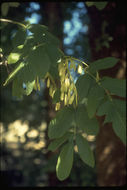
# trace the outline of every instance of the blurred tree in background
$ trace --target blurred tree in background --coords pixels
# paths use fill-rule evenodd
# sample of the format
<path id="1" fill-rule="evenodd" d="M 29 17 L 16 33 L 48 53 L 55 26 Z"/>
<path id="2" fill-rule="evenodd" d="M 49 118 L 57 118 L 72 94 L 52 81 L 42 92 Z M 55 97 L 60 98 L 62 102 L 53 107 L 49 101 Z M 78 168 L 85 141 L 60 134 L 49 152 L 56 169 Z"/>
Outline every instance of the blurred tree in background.
<path id="1" fill-rule="evenodd" d="M 33 92 L 29 97 L 25 96 L 22 101 L 15 99 L 11 93 L 11 85 L 10 83 L 6 89 L 2 85 L 11 69 L 10 66 L 1 65 L 0 68 L 1 78 L 0 82 L 1 92 L 1 119 L 0 123 L 1 127 L 1 165 L 2 183 L 6 186 L 111 186 L 124 185 L 126 176 L 125 165 L 125 147 L 114 133 L 110 124 L 102 125 L 103 117 L 98 118 L 101 129 L 96 141 L 94 136 L 89 136 L 89 141 L 95 152 L 96 158 L 96 165 L 94 169 L 91 168 L 80 161 L 76 154 L 74 159 L 75 159 L 71 174 L 69 178 L 61 183 L 56 177 L 55 169 L 57 158 L 57 151 L 54 153 L 46 151 L 49 141 L 47 134 L 47 127 L 50 121 L 55 115 L 54 107 L 45 84 L 42 84 L 40 92 Z M 25 3 L 20 3 L 16 6 L 7 3 L 3 3 L 1 7 L 2 11 L 2 18 L 10 19 L 21 22 L 23 21 L 27 22 L 29 20 L 34 23 L 39 23 L 48 26 L 50 31 L 51 32 L 60 39 L 61 43 L 60 47 L 67 55 L 71 55 L 88 62 L 108 56 L 114 56 L 120 58 L 120 62 L 116 66 L 101 73 L 102 76 L 106 75 L 119 78 L 125 78 L 125 58 L 126 54 L 125 39 L 125 6 L 117 2 L 109 2 L 104 9 L 100 10 L 94 6 L 89 6 L 84 2 L 68 2 L 64 3 L 52 2 L 23 2 Z M 17 30 L 17 26 L 16 25 L 1 23 L 1 43 L 5 53 L 5 57 L 12 49 L 12 44 L 11 39 Z M 79 76 L 75 74 L 75 80 Z"/>

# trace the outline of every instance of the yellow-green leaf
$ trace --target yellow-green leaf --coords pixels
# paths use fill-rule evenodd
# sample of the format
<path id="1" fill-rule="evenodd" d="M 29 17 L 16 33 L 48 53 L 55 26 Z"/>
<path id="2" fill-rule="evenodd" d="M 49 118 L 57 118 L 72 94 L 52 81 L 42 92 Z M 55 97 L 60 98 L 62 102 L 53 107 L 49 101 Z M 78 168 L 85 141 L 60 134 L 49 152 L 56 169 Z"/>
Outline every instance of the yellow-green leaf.
<path id="1" fill-rule="evenodd" d="M 20 55 L 22 54 L 16 53 L 10 53 L 8 57 L 8 64 L 12 64 L 17 62 L 20 58 Z"/>

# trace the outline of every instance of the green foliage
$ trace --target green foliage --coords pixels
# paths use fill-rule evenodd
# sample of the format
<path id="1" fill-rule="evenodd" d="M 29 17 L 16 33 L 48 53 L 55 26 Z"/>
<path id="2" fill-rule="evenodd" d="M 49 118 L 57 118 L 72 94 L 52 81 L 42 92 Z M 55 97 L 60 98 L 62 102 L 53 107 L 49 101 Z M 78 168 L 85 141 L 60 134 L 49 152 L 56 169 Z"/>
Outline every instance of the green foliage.
<path id="1" fill-rule="evenodd" d="M 94 72 L 105 69 L 113 67 L 118 61 L 118 59 L 114 57 L 107 57 L 102 59 L 101 59 L 94 61 L 96 62 L 91 63 L 89 68 L 89 72 Z"/>
<path id="2" fill-rule="evenodd" d="M 4 84 L 5 85 L 6 85 L 12 80 L 16 77 L 15 81 L 16 80 L 20 80 L 21 82 L 26 84 L 26 92 L 20 91 L 21 95 L 18 95 L 18 97 L 22 97 L 23 94 L 29 95 L 32 92 L 33 88 L 31 85 L 34 80 L 35 80 L 38 76 L 40 80 L 45 78 L 48 71 L 52 70 L 53 73 L 56 70 L 57 62 L 60 58 L 60 57 L 64 55 L 59 49 L 56 45 L 59 43 L 56 37 L 55 37 L 49 32 L 47 27 L 42 25 L 37 25 L 31 24 L 33 25 L 28 25 L 19 29 L 13 38 L 12 41 L 14 49 L 10 53 L 8 57 L 8 64 L 16 64 L 16 65 L 15 69 L 10 74 Z M 33 33 L 31 36 L 27 36 L 27 30 L 29 30 Z M 16 85 L 14 85 L 15 87 L 16 89 Z M 17 93 L 12 93 L 15 94 Z"/>
<path id="3" fill-rule="evenodd" d="M 53 151 L 54 151 L 60 147 L 58 146 L 60 146 L 65 142 L 66 142 L 71 135 L 71 133 L 67 133 L 69 132 L 66 133 L 61 137 L 54 140 L 49 144 L 48 149 L 48 150 Z"/>
<path id="4" fill-rule="evenodd" d="M 113 78 L 108 77 L 104 77 L 103 76 L 102 81 L 101 83 L 103 87 L 109 90 L 111 94 L 114 94 L 121 97 L 126 97 L 126 80 L 115 79 Z"/>
<path id="5" fill-rule="evenodd" d="M 16 78 L 13 80 L 12 89 L 12 96 L 16 97 L 21 99 L 22 97 L 23 92 L 24 94 L 24 90 L 22 86 L 22 82 Z"/>
<path id="6" fill-rule="evenodd" d="M 94 158 L 94 156 L 89 144 L 88 143 L 86 139 L 81 136 L 82 135 L 77 134 L 76 138 L 76 142 L 78 149 L 78 151 L 79 155 L 83 162 L 84 162 L 89 165 L 89 166 L 94 167 L 95 163 Z"/>
<path id="7" fill-rule="evenodd" d="M 82 98 L 88 97 L 88 94 L 91 84 L 93 81 L 89 75 L 87 74 L 80 76 L 77 81 L 76 84 L 76 86 L 79 98 L 79 101 L 82 101 L 84 99 Z"/>
<path id="8" fill-rule="evenodd" d="M 77 125 L 79 128 L 80 129 L 88 135 L 97 135 L 97 134 L 99 130 L 98 122 L 97 122 L 96 118 L 94 118 L 90 119 L 88 116 L 88 114 L 85 106 L 83 105 L 79 105 L 77 109 L 76 116 Z"/>
<path id="9" fill-rule="evenodd" d="M 31 94 L 31 93 L 33 90 L 35 84 L 35 80 L 31 81 L 33 82 L 28 81 L 26 84 L 25 82 L 26 88 L 25 94 L 27 95 Z"/>
<path id="10" fill-rule="evenodd" d="M 97 115 L 102 116 L 102 115 L 106 115 L 104 123 L 111 122 L 112 122 L 113 128 L 116 134 L 123 142 L 124 143 L 126 143 L 126 121 L 125 117 L 126 119 L 125 111 L 124 112 L 123 114 L 123 110 L 125 110 L 125 106 L 125 103 L 123 101 L 119 100 L 114 100 L 112 101 L 106 101 L 104 104 L 100 105 L 100 106 L 98 110 Z"/>
<path id="11" fill-rule="evenodd" d="M 56 169 L 56 173 L 59 180 L 61 180 L 61 181 L 66 179 L 69 175 L 71 171 L 73 163 L 73 146 L 74 146 L 72 141 L 71 141 L 65 145 L 64 146 L 61 151 L 57 161 Z"/>
<path id="12" fill-rule="evenodd" d="M 24 28 L 20 28 L 16 33 L 12 40 L 13 46 L 14 47 L 16 47 L 20 45 L 24 44 L 25 40 L 27 36 L 27 33 L 25 29 Z"/>
<path id="13" fill-rule="evenodd" d="M 30 67 L 33 72 L 34 70 L 35 76 L 41 77 L 39 78 L 44 78 L 44 77 L 48 71 L 51 63 L 49 58 L 47 54 L 44 46 L 43 45 L 36 48 L 36 49 L 31 51 L 26 60 Z"/>
<path id="14" fill-rule="evenodd" d="M 94 6 L 98 9 L 101 10 L 105 8 L 108 2 L 104 2 L 106 1 L 102 2 L 86 2 L 86 5 L 89 7 Z"/>
<path id="15" fill-rule="evenodd" d="M 56 115 L 55 119 L 51 120 L 51 121 L 49 125 L 48 134 L 49 138 L 53 139 L 54 138 L 59 138 L 65 134 L 72 126 L 74 121 L 74 113 L 75 113 L 73 109 L 68 107 L 65 107 L 59 111 Z"/>
<path id="16" fill-rule="evenodd" d="M 8 84 L 15 76 L 20 70 L 20 69 L 24 67 L 24 63 L 22 62 L 17 66 L 16 66 L 14 70 L 10 73 L 4 84 L 4 86 Z"/>
<path id="17" fill-rule="evenodd" d="M 8 2 L 4 3 L 1 5 L 1 8 L 2 16 L 6 16 L 8 13 L 10 7 L 17 7 L 21 4 L 18 2 L 11 2 L 7 3 Z"/>
<path id="18" fill-rule="evenodd" d="M 90 118 L 94 117 L 94 116 L 96 112 L 97 107 L 99 103 L 104 96 L 104 89 L 102 88 L 97 84 L 96 84 L 92 86 L 89 92 L 88 96 L 87 107 L 88 115 Z"/>
<path id="19" fill-rule="evenodd" d="M 73 57 L 67 56 L 59 49 L 59 40 L 54 35 L 49 32 L 47 27 L 43 25 L 35 24 L 24 25 L 24 24 L 12 21 L 8 21 L 14 24 L 18 24 L 22 29 L 18 30 L 16 34 L 12 40 L 14 49 L 9 54 L 7 58 L 8 60 L 8 64 L 13 67 L 11 64 L 15 66 L 13 70 L 9 75 L 4 84 L 5 87 L 12 80 L 12 95 L 22 99 L 24 95 L 30 95 L 33 90 L 40 90 L 40 80 L 46 81 L 47 86 L 49 89 L 49 93 L 52 98 L 54 104 L 56 104 L 55 109 L 57 112 L 56 117 L 51 120 L 48 129 L 48 137 L 52 140 L 48 148 L 48 150 L 54 151 L 59 148 L 62 148 L 57 162 L 56 171 L 58 179 L 63 180 L 67 178 L 70 174 L 73 162 L 73 155 L 74 145 L 77 145 L 79 157 L 89 166 L 94 167 L 95 163 L 93 153 L 89 144 L 85 138 L 81 135 L 94 135 L 96 136 L 99 131 L 98 121 L 97 123 L 96 115 L 101 116 L 106 115 L 104 123 L 108 122 L 112 122 L 113 128 L 117 136 L 125 143 L 126 139 L 125 116 L 126 109 L 125 108 L 125 101 L 123 100 L 114 99 L 112 95 L 116 95 L 121 97 L 125 97 L 125 80 L 114 79 L 107 77 L 100 78 L 98 71 L 113 67 L 118 61 L 118 59 L 114 57 L 108 57 L 97 60 L 89 65 L 84 62 Z M 75 84 L 69 68 L 69 63 L 71 63 L 70 68 L 78 72 L 81 76 L 80 76 Z M 28 30 L 33 33 L 29 36 L 26 36 Z M 94 1 L 89 3 L 94 4 Z M 100 5 L 95 4 L 99 7 Z M 25 88 L 22 86 L 25 85 Z"/>

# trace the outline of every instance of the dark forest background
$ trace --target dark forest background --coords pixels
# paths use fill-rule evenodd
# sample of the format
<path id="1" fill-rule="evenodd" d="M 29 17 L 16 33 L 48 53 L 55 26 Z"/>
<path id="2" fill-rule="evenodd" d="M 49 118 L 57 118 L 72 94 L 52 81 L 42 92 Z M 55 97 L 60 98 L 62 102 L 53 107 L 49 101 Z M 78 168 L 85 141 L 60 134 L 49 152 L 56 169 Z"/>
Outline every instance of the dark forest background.
<path id="1" fill-rule="evenodd" d="M 0 82 L 1 93 L 0 94 L 1 105 L 0 110 L 1 116 L 0 120 L 1 134 L 1 170 L 2 184 L 5 186 L 32 186 L 42 186 L 123 186 L 126 182 L 126 159 L 125 146 L 114 133 L 111 124 L 103 124 L 104 117 L 99 117 L 100 131 L 96 139 L 90 136 L 88 139 L 94 151 L 96 159 L 96 165 L 93 169 L 83 163 L 75 153 L 74 163 L 70 177 L 61 183 L 56 177 L 55 169 L 58 153 L 47 152 L 47 148 L 49 141 L 47 134 L 47 127 L 50 121 L 55 115 L 54 107 L 45 84 L 43 84 L 40 92 L 33 92 L 29 97 L 25 96 L 22 101 L 15 100 L 11 93 L 11 83 L 5 89 L 2 85 L 8 75 L 8 70 L 4 65 L 0 65 L 0 71 L 1 75 Z M 60 46 L 66 55 L 70 55 L 83 60 L 89 63 L 98 59 L 110 56 L 113 56 L 120 59 L 117 65 L 100 73 L 103 76 L 109 76 L 121 79 L 125 78 L 126 70 L 126 44 L 125 40 L 126 34 L 126 26 L 125 21 L 126 17 L 125 4 L 117 1 L 108 2 L 108 3 L 104 9 L 100 10 L 93 6 L 88 7 L 84 2 L 34 2 L 35 4 L 28 2 L 21 3 L 16 7 L 10 6 L 7 11 L 2 11 L 1 17 L 4 18 L 14 20 L 19 22 L 23 22 L 29 18 L 34 18 L 37 23 L 48 26 L 50 32 L 57 36 L 61 42 Z M 12 47 L 11 38 L 17 30 L 17 26 L 12 24 L 1 24 L 1 43 L 6 56 L 11 51 Z M 7 67 L 11 72 L 11 65 Z"/>

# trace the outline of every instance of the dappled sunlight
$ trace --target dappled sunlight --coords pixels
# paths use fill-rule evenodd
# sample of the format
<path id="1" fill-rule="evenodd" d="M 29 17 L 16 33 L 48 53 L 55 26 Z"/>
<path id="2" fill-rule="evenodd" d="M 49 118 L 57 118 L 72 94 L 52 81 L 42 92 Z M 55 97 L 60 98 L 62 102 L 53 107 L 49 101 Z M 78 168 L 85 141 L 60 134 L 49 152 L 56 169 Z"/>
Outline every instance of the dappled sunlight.
<path id="1" fill-rule="evenodd" d="M 26 122 L 22 123 L 21 120 L 17 120 L 13 122 L 8 125 L 8 129 L 5 133 L 5 130 L 2 135 L 2 140 L 4 140 L 9 143 L 12 142 L 18 142 L 20 137 L 21 137 L 22 140 L 22 138 L 26 132 L 27 132 L 29 128 L 28 126 L 28 122 Z"/>
<path id="2" fill-rule="evenodd" d="M 39 132 L 37 130 L 33 129 L 27 133 L 27 136 L 30 138 L 36 138 L 39 134 Z"/>
<path id="3" fill-rule="evenodd" d="M 46 122 L 42 122 L 38 130 L 36 129 L 30 129 L 30 127 L 28 121 L 24 121 L 23 124 L 21 120 L 16 120 L 8 125 L 8 130 L 4 129 L 4 127 L 3 123 L 0 123 L 0 129 L 1 137 L 0 141 L 2 144 L 2 142 L 6 143 L 7 147 L 13 149 L 18 149 L 19 145 L 23 143 L 24 143 L 24 149 L 26 150 L 30 149 L 37 150 L 41 149 L 45 147 L 45 138 L 44 140 L 45 134 L 45 130 L 47 126 L 47 124 Z M 35 140 L 33 139 L 37 138 L 38 136 L 40 140 L 41 139 L 39 142 L 35 142 Z M 18 156 L 20 154 L 19 152 L 15 152 L 16 155 Z M 27 136 L 27 140 L 26 138 Z"/>
<path id="4" fill-rule="evenodd" d="M 108 168 L 107 171 L 108 176 L 110 174 L 111 174 L 116 166 L 115 163 L 111 163 Z"/>
<path id="5" fill-rule="evenodd" d="M 41 140 L 42 141 L 37 142 L 39 143 L 33 142 L 28 142 L 26 145 L 25 143 L 24 149 L 26 150 L 31 149 L 38 150 L 45 147 L 45 142 Z"/>
<path id="6" fill-rule="evenodd" d="M 82 134 L 84 138 L 85 137 L 89 142 L 91 142 L 95 141 L 96 137 L 95 135 L 88 135 L 85 133 Z"/>
<path id="7" fill-rule="evenodd" d="M 110 144 L 106 147 L 105 147 L 100 157 L 100 160 L 101 162 L 105 160 L 106 158 L 107 160 L 107 157 L 111 152 L 113 148 L 113 144 Z"/>
<path id="8" fill-rule="evenodd" d="M 96 140 L 94 139 L 96 138 L 95 135 L 88 135 L 87 138 L 87 140 L 91 142 Z"/>
<path id="9" fill-rule="evenodd" d="M 78 148 L 76 144 L 74 147 L 74 151 L 77 152 L 78 152 Z"/>

